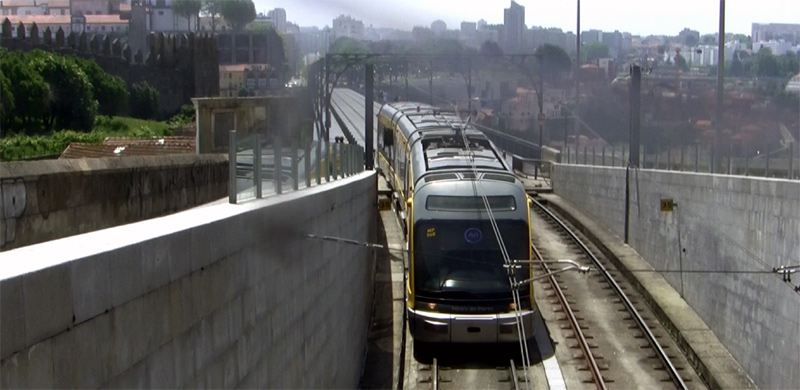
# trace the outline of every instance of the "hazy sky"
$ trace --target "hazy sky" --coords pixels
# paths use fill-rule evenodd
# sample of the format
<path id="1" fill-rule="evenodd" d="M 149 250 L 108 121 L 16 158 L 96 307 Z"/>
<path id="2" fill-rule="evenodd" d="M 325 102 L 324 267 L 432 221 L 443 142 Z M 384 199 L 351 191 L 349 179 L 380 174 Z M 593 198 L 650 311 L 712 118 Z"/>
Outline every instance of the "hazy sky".
<path id="1" fill-rule="evenodd" d="M 503 23 L 503 9 L 509 6 L 510 0 L 316 0 L 254 0 L 258 11 L 263 12 L 278 7 L 286 9 L 288 20 L 303 26 L 319 26 L 330 25 L 333 18 L 341 14 L 348 14 L 376 27 L 389 27 L 409 29 L 415 25 L 429 26 L 436 19 L 444 19 L 450 29 L 459 28 L 461 21 L 476 21 L 482 18 L 491 24 Z M 675 35 L 685 26 L 705 33 L 717 32 L 719 1 L 715 0 L 583 0 L 581 6 L 581 30 L 593 29 L 628 31 L 635 34 L 666 34 Z M 727 0 L 726 5 L 726 31 L 750 34 L 752 22 L 800 23 L 800 0 Z M 528 26 L 560 27 L 566 31 L 575 31 L 575 0 L 520 0 L 526 11 L 525 21 Z"/>

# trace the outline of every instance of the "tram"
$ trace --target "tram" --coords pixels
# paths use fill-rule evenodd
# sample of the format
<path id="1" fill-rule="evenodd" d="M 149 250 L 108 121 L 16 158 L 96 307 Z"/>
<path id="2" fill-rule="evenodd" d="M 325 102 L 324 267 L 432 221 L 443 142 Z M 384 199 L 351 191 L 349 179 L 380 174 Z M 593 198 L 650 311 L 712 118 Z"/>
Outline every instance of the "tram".
<path id="1" fill-rule="evenodd" d="M 456 114 L 429 105 L 412 102 L 383 104 L 378 114 L 377 151 L 378 165 L 392 189 L 393 207 L 403 222 L 410 262 L 406 279 L 406 307 L 410 332 L 416 343 L 494 343 L 517 342 L 523 333 L 527 339 L 533 337 L 533 315 L 536 310 L 531 283 L 524 283 L 514 290 L 512 281 L 525 281 L 533 276 L 528 262 L 531 258 L 531 206 L 522 184 L 511 172 L 501 153 L 482 132 L 460 119 Z"/>

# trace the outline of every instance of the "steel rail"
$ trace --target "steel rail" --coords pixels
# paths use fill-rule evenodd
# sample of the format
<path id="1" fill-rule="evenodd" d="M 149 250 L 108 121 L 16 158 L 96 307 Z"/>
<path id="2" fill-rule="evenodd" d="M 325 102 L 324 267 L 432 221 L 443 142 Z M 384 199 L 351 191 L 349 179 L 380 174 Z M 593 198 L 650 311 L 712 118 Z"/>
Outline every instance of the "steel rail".
<path id="1" fill-rule="evenodd" d="M 646 323 L 622 289 L 606 268 L 592 252 L 574 232 L 559 218 L 551 211 L 535 199 L 531 198 L 534 204 L 556 223 L 563 231 L 567 232 L 570 237 L 591 260 L 598 268 L 606 280 L 612 287 L 647 339 L 647 340 L 658 356 L 676 387 L 683 389 L 689 389 L 680 374 Z"/>
<path id="2" fill-rule="evenodd" d="M 437 358 L 433 358 L 432 362 L 431 373 L 431 379 L 432 389 L 434 390 L 438 390 L 439 388 L 439 371 L 438 362 Z"/>
<path id="3" fill-rule="evenodd" d="M 575 334 L 582 351 L 588 362 L 589 370 L 598 389 L 607 389 L 599 366 L 592 353 L 587 340 L 581 329 L 577 319 L 568 302 L 561 288 L 555 278 L 555 274 L 552 272 L 539 251 L 531 241 L 531 247 L 537 259 L 541 261 L 541 266 L 544 268 L 545 272 L 549 274 L 548 278 L 564 311 L 567 315 L 571 328 Z"/>
<path id="4" fill-rule="evenodd" d="M 515 364 L 513 359 L 510 359 L 510 380 L 514 390 L 518 390 L 520 388 Z"/>

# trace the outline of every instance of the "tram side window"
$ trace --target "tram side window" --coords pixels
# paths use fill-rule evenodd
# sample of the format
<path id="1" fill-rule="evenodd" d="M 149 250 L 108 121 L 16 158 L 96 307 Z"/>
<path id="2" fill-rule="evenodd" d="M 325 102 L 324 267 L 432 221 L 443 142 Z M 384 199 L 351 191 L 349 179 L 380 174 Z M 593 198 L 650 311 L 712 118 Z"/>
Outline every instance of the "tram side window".
<path id="1" fill-rule="evenodd" d="M 406 157 L 405 144 L 404 140 L 397 140 L 400 141 L 395 144 L 395 156 L 395 170 L 397 177 L 401 180 L 400 187 L 405 189 L 406 175 Z"/>
<path id="2" fill-rule="evenodd" d="M 384 150 L 384 151 L 388 148 L 393 146 L 394 142 L 393 141 L 393 136 L 392 129 L 391 129 L 387 127 L 382 127 L 382 138 L 381 136 L 382 143 L 381 143 Z"/>

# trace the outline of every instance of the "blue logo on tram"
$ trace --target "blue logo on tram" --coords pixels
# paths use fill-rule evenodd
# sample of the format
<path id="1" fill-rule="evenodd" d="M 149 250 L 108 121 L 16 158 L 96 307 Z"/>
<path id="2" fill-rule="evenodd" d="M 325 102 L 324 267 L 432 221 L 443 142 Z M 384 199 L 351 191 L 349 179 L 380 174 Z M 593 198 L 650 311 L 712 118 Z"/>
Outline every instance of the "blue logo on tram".
<path id="1" fill-rule="evenodd" d="M 474 244 L 480 242 L 482 239 L 482 232 L 480 229 L 472 227 L 465 230 L 464 234 L 464 238 L 467 243 Z"/>

